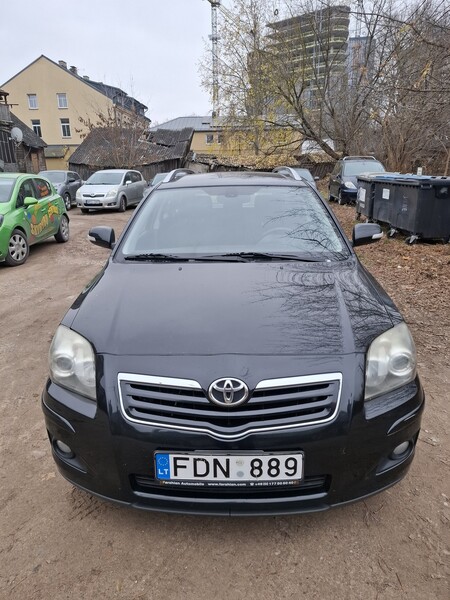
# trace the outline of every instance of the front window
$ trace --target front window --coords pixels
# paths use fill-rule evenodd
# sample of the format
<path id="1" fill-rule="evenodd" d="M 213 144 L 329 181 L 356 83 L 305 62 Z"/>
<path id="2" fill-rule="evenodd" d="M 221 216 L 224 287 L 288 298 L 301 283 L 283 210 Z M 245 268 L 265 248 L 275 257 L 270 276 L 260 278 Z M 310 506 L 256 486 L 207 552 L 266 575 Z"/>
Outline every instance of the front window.
<path id="1" fill-rule="evenodd" d="M 58 108 L 63 109 L 69 108 L 68 107 L 67 97 L 66 93 L 57 93 L 57 102 Z"/>
<path id="2" fill-rule="evenodd" d="M 16 180 L 12 178 L 0 178 L 0 203 L 7 203 L 10 199 L 13 188 Z"/>
<path id="3" fill-rule="evenodd" d="M 275 253 L 315 260 L 340 259 L 349 255 L 344 240 L 321 202 L 310 188 L 296 187 L 254 186 L 222 186 L 216 187 L 156 190 L 147 204 L 143 207 L 126 236 L 122 248 L 123 256 L 130 257 L 143 254 L 186 255 L 194 257 L 224 255 L 231 253 Z"/>
<path id="4" fill-rule="evenodd" d="M 123 174 L 124 173 L 106 172 L 99 171 L 90 176 L 86 182 L 86 185 L 118 185 L 122 182 Z"/>
<path id="5" fill-rule="evenodd" d="M 36 109 L 38 108 L 38 104 L 37 95 L 35 94 L 28 94 L 28 105 L 30 109 Z"/>
<path id="6" fill-rule="evenodd" d="M 25 198 L 29 197 L 36 198 L 36 194 L 35 189 L 33 185 L 33 180 L 29 179 L 22 183 L 17 196 L 16 208 L 23 207 Z"/>
<path id="7" fill-rule="evenodd" d="M 42 137 L 41 123 L 40 120 L 32 120 L 31 122 L 34 133 L 40 137 Z"/>
<path id="8" fill-rule="evenodd" d="M 345 162 L 344 163 L 343 175 L 348 176 L 356 176 L 363 173 L 368 172 L 384 172 L 385 170 L 384 166 L 380 162 L 373 160 L 369 160 L 365 161 Z"/>
<path id="9" fill-rule="evenodd" d="M 60 119 L 61 125 L 62 137 L 71 137 L 71 135 L 70 124 L 69 119 Z"/>

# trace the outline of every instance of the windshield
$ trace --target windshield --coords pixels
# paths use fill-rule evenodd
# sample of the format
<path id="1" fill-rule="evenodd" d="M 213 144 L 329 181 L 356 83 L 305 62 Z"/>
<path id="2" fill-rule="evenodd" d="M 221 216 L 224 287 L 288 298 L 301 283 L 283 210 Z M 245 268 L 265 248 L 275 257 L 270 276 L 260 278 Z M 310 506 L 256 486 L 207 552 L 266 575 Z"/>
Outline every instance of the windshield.
<path id="1" fill-rule="evenodd" d="M 122 252 L 125 257 L 151 254 L 179 256 L 220 255 L 240 253 L 274 253 L 286 255 L 295 255 L 320 260 L 347 257 L 348 251 L 340 234 L 321 202 L 310 188 L 265 186 L 219 186 L 217 187 L 173 189 L 157 189 L 137 215 L 122 244 Z"/>
<path id="2" fill-rule="evenodd" d="M 344 162 L 343 174 L 347 176 L 355 176 L 367 172 L 384 172 L 385 170 L 384 166 L 380 162 L 373 160 L 368 160 L 365 161 Z"/>
<path id="3" fill-rule="evenodd" d="M 123 177 L 123 173 L 110 172 L 106 172 L 98 171 L 89 177 L 87 181 L 86 180 L 86 185 L 116 185 L 121 183 Z"/>
<path id="4" fill-rule="evenodd" d="M 10 199 L 12 190 L 14 186 L 16 180 L 11 178 L 2 178 L 0 181 L 0 203 L 7 203 Z"/>
<path id="5" fill-rule="evenodd" d="M 66 173 L 61 171 L 44 171 L 39 173 L 41 175 L 45 177 L 55 184 L 60 183 L 65 183 Z"/>

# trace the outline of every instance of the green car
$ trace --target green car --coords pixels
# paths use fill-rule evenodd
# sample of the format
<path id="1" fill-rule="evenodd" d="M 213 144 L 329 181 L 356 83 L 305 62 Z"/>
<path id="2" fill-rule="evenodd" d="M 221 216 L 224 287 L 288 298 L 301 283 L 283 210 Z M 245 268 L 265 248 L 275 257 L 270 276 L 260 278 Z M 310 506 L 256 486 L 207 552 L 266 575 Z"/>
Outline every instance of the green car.
<path id="1" fill-rule="evenodd" d="M 69 221 L 64 202 L 61 197 L 57 194 L 49 181 L 41 177 L 35 175 L 16 173 L 0 173 L 0 262 L 4 260 L 8 266 L 15 266 L 25 263 L 29 253 L 29 246 L 53 236 L 57 242 L 67 242 L 69 238 Z"/>

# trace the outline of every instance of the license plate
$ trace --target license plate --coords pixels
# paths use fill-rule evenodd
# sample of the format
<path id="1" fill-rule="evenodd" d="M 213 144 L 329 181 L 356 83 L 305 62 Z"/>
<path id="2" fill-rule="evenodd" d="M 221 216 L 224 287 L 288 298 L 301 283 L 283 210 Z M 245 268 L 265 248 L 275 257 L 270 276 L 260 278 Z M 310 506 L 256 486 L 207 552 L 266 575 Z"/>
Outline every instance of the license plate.
<path id="1" fill-rule="evenodd" d="M 233 486 L 257 486 L 288 485 L 299 483 L 303 477 L 304 458 L 303 453 L 282 454 L 208 454 L 157 452 L 155 456 L 155 477 L 160 483 L 182 485 Z"/>
<path id="2" fill-rule="evenodd" d="M 93 200 L 85 200 L 85 204 L 88 205 L 99 206 L 101 203 L 97 201 Z"/>

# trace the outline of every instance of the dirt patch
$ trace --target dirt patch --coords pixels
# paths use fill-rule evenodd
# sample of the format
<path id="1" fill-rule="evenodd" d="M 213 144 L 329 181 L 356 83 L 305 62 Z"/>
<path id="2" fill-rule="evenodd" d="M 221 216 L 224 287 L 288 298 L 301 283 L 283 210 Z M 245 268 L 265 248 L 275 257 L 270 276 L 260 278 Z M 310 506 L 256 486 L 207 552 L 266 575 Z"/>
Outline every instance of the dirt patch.
<path id="1" fill-rule="evenodd" d="M 121 598 L 133 600 L 204 599 L 239 599 L 378 600 L 447 600 L 449 596 L 450 533 L 449 434 L 450 259 L 449 246 L 422 244 L 408 246 L 400 239 L 387 239 L 357 251 L 362 260 L 392 296 L 410 325 L 416 340 L 427 403 L 415 461 L 407 477 L 399 485 L 364 502 L 323 513 L 302 516 L 238 519 L 191 517 L 141 512 L 112 505 L 74 489 L 58 474 L 51 456 L 38 398 L 46 379 L 48 346 L 59 321 L 77 294 L 102 266 L 108 253 L 90 244 L 85 237 L 90 226 L 110 223 L 120 232 L 130 213 L 81 215 L 77 209 L 71 212 L 71 241 L 66 245 L 48 242 L 32 248 L 28 263 L 16 269 L 0 268 L 0 311 L 2 331 L 0 345 L 0 599 L 24 600 Z M 354 208 L 332 205 L 349 235 L 354 221 Z"/>

